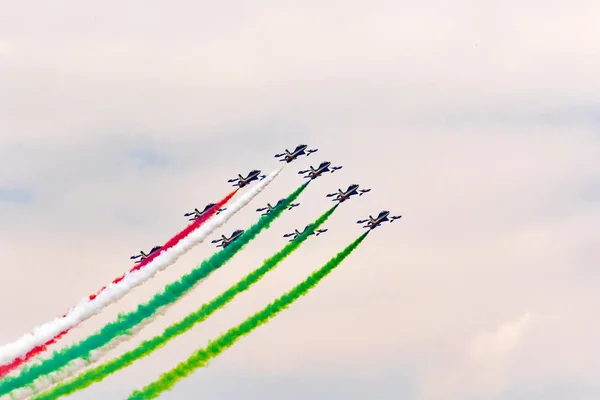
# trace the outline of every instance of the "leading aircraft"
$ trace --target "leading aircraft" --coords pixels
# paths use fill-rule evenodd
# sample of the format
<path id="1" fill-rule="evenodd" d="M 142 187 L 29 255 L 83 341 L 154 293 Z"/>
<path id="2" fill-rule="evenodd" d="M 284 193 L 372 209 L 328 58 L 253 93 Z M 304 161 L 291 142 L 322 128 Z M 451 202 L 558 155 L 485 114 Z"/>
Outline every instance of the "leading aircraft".
<path id="1" fill-rule="evenodd" d="M 283 237 L 292 237 L 292 239 L 290 239 L 290 242 L 296 239 L 296 238 L 310 229 L 310 225 L 307 225 L 302 232 L 299 232 L 296 228 L 293 233 L 284 234 Z M 318 229 L 315 231 L 313 231 L 308 234 L 311 235 L 315 234 L 315 236 L 317 236 L 322 233 L 323 233 L 329 230 L 327 229 Z"/>
<path id="2" fill-rule="evenodd" d="M 266 215 L 272 211 L 276 207 L 282 203 L 286 199 L 281 199 L 275 204 L 277 205 L 273 206 L 269 203 L 268 202 L 266 207 L 264 207 L 256 209 L 257 213 L 258 212 L 266 211 L 260 215 Z M 291 209 L 300 205 L 300 203 L 296 203 L 294 204 L 290 204 L 288 208 L 288 210 L 292 210 Z"/>
<path id="3" fill-rule="evenodd" d="M 368 219 L 361 220 L 357 221 L 358 224 L 367 223 L 363 228 L 368 228 L 371 230 L 379 226 L 384 222 L 393 222 L 394 220 L 402 218 L 402 215 L 389 217 L 390 212 L 385 210 L 380 212 L 376 218 L 373 218 L 370 214 Z"/>
<path id="4" fill-rule="evenodd" d="M 313 180 L 320 176 L 325 172 L 329 172 L 333 173 L 333 172 L 342 168 L 342 166 L 336 166 L 329 168 L 332 163 L 328 161 L 324 161 L 319 165 L 317 169 L 314 169 L 311 164 L 310 169 L 306 170 L 302 170 L 297 173 L 302 174 L 309 173 L 303 178 L 309 178 Z"/>
<path id="5" fill-rule="evenodd" d="M 160 250 L 163 247 L 161 246 L 154 246 L 147 255 L 143 250 L 141 250 L 139 255 L 132 256 L 129 258 L 133 260 L 138 258 L 140 259 L 134 263 L 141 263 L 141 262 L 155 252 Z"/>
<path id="6" fill-rule="evenodd" d="M 351 184 L 345 192 L 338 188 L 338 192 L 334 193 L 327 194 L 326 197 L 338 196 L 332 200 L 334 201 L 338 201 L 341 203 L 348 199 L 352 196 L 358 194 L 360 197 L 363 194 L 371 191 L 371 189 L 363 189 L 359 190 L 359 184 Z"/>
<path id="7" fill-rule="evenodd" d="M 291 152 L 287 149 L 285 149 L 285 153 L 277 154 L 276 153 L 275 158 L 284 157 L 278 161 L 285 161 L 287 164 L 294 160 L 301 155 L 305 155 L 307 156 L 313 153 L 318 151 L 318 149 L 314 149 L 306 150 L 308 145 L 302 144 L 297 146 L 293 152 Z"/>
<path id="8" fill-rule="evenodd" d="M 221 239 L 213 240 L 212 239 L 211 243 L 217 243 L 222 242 L 215 247 L 221 247 L 225 248 L 226 247 L 241 236 L 244 232 L 244 230 L 235 230 L 228 239 L 225 235 L 221 235 Z"/>
<path id="9" fill-rule="evenodd" d="M 251 170 L 246 178 L 245 179 L 242 175 L 238 174 L 238 178 L 236 178 L 228 180 L 229 183 L 236 182 L 233 186 L 238 186 L 241 188 L 247 185 L 251 182 L 256 180 L 257 181 L 266 178 L 266 175 L 260 175 L 261 170 L 252 170 L 252 172 Z"/>
<path id="10" fill-rule="evenodd" d="M 217 204 L 213 203 L 212 203 L 205 206 L 204 210 L 200 211 L 196 208 L 195 208 L 193 212 L 186 213 L 183 215 L 187 217 L 194 216 L 188 220 L 192 221 L 196 220 L 204 215 Z M 221 208 L 214 214 L 216 215 L 225 210 L 227 209 L 225 208 Z"/>

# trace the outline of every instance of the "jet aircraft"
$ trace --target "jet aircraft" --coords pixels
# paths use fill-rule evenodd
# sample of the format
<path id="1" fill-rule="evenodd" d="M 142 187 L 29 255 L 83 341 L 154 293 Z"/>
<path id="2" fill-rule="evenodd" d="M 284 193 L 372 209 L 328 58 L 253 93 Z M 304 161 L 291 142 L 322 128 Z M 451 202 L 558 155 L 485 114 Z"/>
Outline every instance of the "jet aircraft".
<path id="1" fill-rule="evenodd" d="M 318 151 L 318 149 L 314 149 L 306 150 L 308 145 L 302 144 L 297 146 L 293 152 L 290 152 L 287 148 L 284 153 L 276 154 L 275 158 L 284 157 L 278 161 L 285 161 L 287 164 L 294 160 L 301 155 L 305 155 L 307 156 L 313 153 Z"/>
<path id="2" fill-rule="evenodd" d="M 370 214 L 368 219 L 361 220 L 357 221 L 358 224 L 367 223 L 363 228 L 368 228 L 371 230 L 381 225 L 381 223 L 390 221 L 390 223 L 397 219 L 401 219 L 402 215 L 396 216 L 389 216 L 390 212 L 385 210 L 380 212 L 376 218 L 373 218 Z"/>
<path id="3" fill-rule="evenodd" d="M 338 196 L 332 200 L 334 201 L 338 201 L 341 203 L 348 199 L 352 196 L 358 194 L 360 197 L 361 195 L 368 192 L 372 189 L 363 189 L 359 190 L 359 184 L 351 184 L 345 192 L 338 188 L 338 192 L 334 193 L 327 194 L 326 197 L 331 197 Z"/>
<path id="4" fill-rule="evenodd" d="M 281 199 L 275 204 L 277 205 L 273 206 L 269 203 L 268 202 L 266 207 L 264 207 L 256 209 L 257 213 L 258 212 L 266 211 L 260 215 L 266 215 L 272 211 L 276 207 L 282 203 L 286 199 Z M 288 210 L 292 210 L 291 209 L 300 205 L 300 203 L 296 203 L 294 204 L 290 204 L 288 208 Z"/>
<path id="5" fill-rule="evenodd" d="M 238 186 L 241 188 L 247 185 L 251 182 L 256 180 L 257 181 L 266 178 L 266 175 L 260 175 L 261 170 L 252 170 L 252 172 L 251 170 L 246 178 L 245 179 L 242 175 L 238 174 L 238 178 L 236 178 L 228 180 L 229 183 L 235 182 L 237 182 L 232 185 L 234 186 Z"/>
<path id="6" fill-rule="evenodd" d="M 141 262 L 155 252 L 160 250 L 163 247 L 161 246 L 154 246 L 147 255 L 143 250 L 141 250 L 139 255 L 132 256 L 129 258 L 133 260 L 138 258 L 140 259 L 134 263 L 141 263 Z"/>
<path id="7" fill-rule="evenodd" d="M 200 211 L 196 208 L 195 208 L 193 212 L 185 213 L 184 216 L 189 217 L 194 216 L 188 220 L 192 221 L 196 220 L 206 214 L 210 209 L 216 205 L 215 203 L 212 203 L 205 206 L 204 210 Z M 227 209 L 225 208 L 221 208 L 214 214 L 216 215 L 225 210 Z"/>
<path id="8" fill-rule="evenodd" d="M 303 178 L 310 178 L 311 180 L 315 179 L 325 172 L 329 172 L 333 173 L 333 172 L 342 168 L 342 166 L 336 166 L 329 168 L 332 163 L 328 161 L 324 161 L 319 165 L 317 169 L 314 169 L 311 164 L 310 169 L 306 170 L 302 170 L 297 173 L 302 174 L 309 173 Z"/>
<path id="9" fill-rule="evenodd" d="M 310 229 L 310 225 L 307 225 L 302 232 L 299 232 L 296 228 L 293 233 L 284 234 L 283 237 L 292 237 L 292 239 L 290 239 L 290 242 L 294 240 L 300 235 L 304 233 L 309 229 Z M 315 236 L 317 236 L 322 233 L 323 233 L 329 230 L 327 229 L 318 229 L 315 231 L 313 231 L 308 234 L 311 235 L 315 234 Z"/>
<path id="10" fill-rule="evenodd" d="M 232 236 L 228 238 L 224 235 L 221 236 L 221 239 L 213 240 L 212 239 L 211 243 L 217 243 L 222 242 L 215 247 L 221 247 L 225 248 L 226 247 L 234 241 L 238 239 L 244 232 L 244 230 L 236 230 L 230 235 Z"/>

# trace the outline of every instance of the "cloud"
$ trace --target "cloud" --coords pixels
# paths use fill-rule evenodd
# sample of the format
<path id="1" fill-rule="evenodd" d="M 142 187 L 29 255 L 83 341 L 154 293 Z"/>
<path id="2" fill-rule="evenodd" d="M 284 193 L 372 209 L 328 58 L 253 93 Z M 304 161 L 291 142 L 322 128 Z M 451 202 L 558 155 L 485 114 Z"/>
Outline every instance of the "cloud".
<path id="1" fill-rule="evenodd" d="M 600 56 L 597 29 L 597 1 L 511 1 L 495 4 L 463 0 L 451 3 L 378 0 L 370 3 L 353 1 L 220 3 L 196 2 L 123 2 L 39 4 L 34 7 L 15 2 L 3 7 L 0 24 L 0 181 L 10 202 L 1 202 L 1 264 L 0 300 L 20 305 L 0 311 L 2 343 L 55 316 L 130 267 L 129 255 L 166 240 L 186 224 L 183 213 L 217 200 L 231 189 L 225 180 L 254 168 L 269 171 L 280 165 L 272 155 L 303 142 L 321 150 L 288 166 L 276 182 L 217 235 L 250 225 L 258 216 L 254 209 L 288 194 L 301 180 L 296 171 L 326 160 L 345 168 L 315 181 L 299 200 L 303 205 L 287 213 L 238 256 L 143 335 L 150 336 L 220 292 L 284 245 L 281 234 L 304 226 L 331 204 L 323 195 L 356 182 L 373 191 L 343 205 L 328 223 L 329 233 L 307 243 L 262 282 L 189 335 L 176 340 L 156 361 L 143 362 L 89 391 L 91 396 L 149 380 L 300 281 L 359 234 L 357 220 L 386 208 L 405 217 L 379 229 L 346 262 L 309 295 L 221 356 L 218 373 L 226 382 L 229 373 L 300 376 L 314 388 L 324 387 L 320 376 L 354 377 L 380 373 L 391 381 L 399 375 L 411 393 L 444 383 L 448 399 L 472 391 L 541 393 L 554 382 L 567 382 L 592 393 L 600 368 L 593 351 L 600 329 L 593 316 L 600 305 L 597 240 L 600 223 L 598 105 Z M 81 337 L 141 302 L 215 251 L 208 244 L 200 246 L 163 274 L 70 334 L 67 342 Z M 383 385 L 383 381 L 350 379 L 357 393 Z M 188 379 L 190 391 L 212 384 Z M 25 200 L 37 206 L 21 207 L 13 199 Z"/>
<path id="2" fill-rule="evenodd" d="M 507 387 L 507 371 L 510 366 L 510 362 L 519 345 L 531 318 L 530 313 L 525 313 L 519 319 L 502 323 L 496 330 L 478 333 L 473 337 L 461 356 L 456 358 L 457 364 L 452 363 L 441 370 L 436 371 L 425 381 L 423 398 L 430 399 L 470 398 L 471 395 L 486 396 L 494 395 Z"/>
<path id="3" fill-rule="evenodd" d="M 525 313 L 522 317 L 515 321 L 509 321 L 501 324 L 495 332 L 485 332 L 475 337 L 471 346 L 470 353 L 470 357 L 477 363 L 488 365 L 496 365 L 504 363 L 512 351 L 516 348 L 525 329 L 529 323 L 531 318 L 530 313 Z"/>
<path id="4" fill-rule="evenodd" d="M 325 118 L 358 110 L 351 118 L 368 121 L 401 119 L 444 123 L 449 120 L 470 121 L 488 118 L 524 118 L 574 106 L 590 108 L 597 104 L 598 87 L 593 79 L 600 63 L 596 50 L 594 12 L 598 5 L 590 0 L 566 4 L 554 1 L 539 7 L 533 2 L 504 2 L 502 7 L 465 1 L 451 5 L 438 1 L 417 4 L 379 0 L 375 3 L 347 2 L 341 10 L 337 2 L 279 3 L 258 2 L 253 8 L 239 4 L 231 9 L 200 3 L 181 2 L 170 11 L 156 4 L 141 11 L 134 7 L 120 11 L 117 17 L 111 4 L 90 8 L 84 4 L 47 18 L 54 9 L 40 4 L 34 13 L 15 4 L 6 9 L 2 21 L 5 40 L 2 76 L 12 76 L 5 84 L 5 105 L 2 117 L 5 132 L 49 140 L 42 132 L 52 131 L 53 142 L 81 139 L 83 131 L 149 127 L 158 132 L 192 136 L 243 120 L 248 122 L 277 113 L 298 119 Z"/>
<path id="5" fill-rule="evenodd" d="M 548 382 L 541 381 L 519 385 L 506 391 L 493 399 L 498 400 L 526 400 L 534 398 L 541 398 L 549 400 L 561 400 L 566 398 L 576 400 L 582 400 L 596 398 L 600 393 L 600 388 L 595 384 L 582 384 L 579 382 L 560 379 L 548 379 Z"/>

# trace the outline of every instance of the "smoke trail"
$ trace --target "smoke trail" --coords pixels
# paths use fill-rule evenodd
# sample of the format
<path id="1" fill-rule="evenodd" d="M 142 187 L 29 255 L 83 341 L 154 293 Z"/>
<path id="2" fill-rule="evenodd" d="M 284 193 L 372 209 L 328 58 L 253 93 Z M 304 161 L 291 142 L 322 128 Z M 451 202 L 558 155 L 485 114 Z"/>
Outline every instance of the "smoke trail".
<path id="1" fill-rule="evenodd" d="M 4 362 L 8 361 L 10 357 L 14 357 L 10 363 L 0 366 L 0 379 L 29 360 L 35 357 L 44 351 L 51 345 L 55 343 L 79 323 L 92 316 L 93 314 L 84 317 L 70 326 L 67 324 L 65 328 L 56 335 L 52 337 L 41 345 L 35 345 L 52 334 L 52 330 L 48 332 L 48 335 L 44 335 L 38 340 L 30 336 L 26 343 L 19 344 L 19 340 L 0 349 L 0 358 Z M 159 254 L 168 251 L 179 243 L 186 237 L 198 229 L 233 197 L 237 193 L 237 189 L 216 204 L 203 215 L 180 232 L 174 236 L 162 246 L 161 250 L 151 254 L 146 258 L 136 265 L 126 274 L 113 280 L 110 285 L 117 285 L 125 279 L 127 275 L 140 270 L 158 258 L 158 263 L 165 260 L 165 256 L 161 258 Z M 94 294 L 90 295 L 80 303 L 79 307 L 87 306 L 97 298 L 108 286 L 104 286 L 99 291 Z M 157 272 L 167 267 L 172 262 L 168 264 L 158 265 L 151 264 L 150 268 L 154 268 L 152 275 L 148 276 L 146 280 L 151 278 Z M 70 313 L 78 307 L 64 314 L 61 318 L 59 318 L 47 324 L 59 324 L 62 319 L 68 318 Z M 110 302 L 96 310 L 94 314 L 107 305 L 118 300 L 125 295 L 125 291 L 119 296 L 114 298 Z M 16 347 L 16 352 L 11 352 L 6 347 L 12 345 Z M 182 249 L 184 252 L 190 249 Z"/>
<path id="2" fill-rule="evenodd" d="M 249 274 L 220 295 L 180 321 L 166 328 L 162 334 L 143 342 L 136 348 L 106 363 L 89 370 L 78 376 L 73 380 L 57 386 L 37 397 L 37 399 L 49 400 L 61 397 L 83 389 L 130 365 L 139 359 L 147 356 L 174 338 L 188 331 L 234 299 L 238 294 L 248 289 L 293 252 L 310 236 L 311 232 L 319 228 L 333 214 L 338 204 L 327 211 L 310 225 L 310 228 L 306 230 L 294 240 L 286 245 L 278 252 L 264 261 L 263 265 Z M 21 390 L 29 396 L 39 392 L 67 377 L 64 369 L 57 373 L 53 373 L 45 377 L 42 382 L 36 381 L 34 388 L 28 388 Z M 94 354 L 91 361 L 86 363 L 79 360 L 72 366 L 67 367 L 71 376 L 97 359 Z M 100 350 L 104 353 L 111 350 L 118 345 L 132 336 L 128 336 L 117 338 L 121 341 L 113 346 L 113 342 Z M 24 398 L 25 396 L 12 396 L 15 400 Z M 136 328 L 136 333 L 141 329 L 139 324 Z"/>
<path id="3" fill-rule="evenodd" d="M 79 358 L 71 362 L 65 367 L 41 377 L 27 386 L 12 391 L 9 395 L 11 400 L 24 400 L 56 385 L 62 381 L 68 379 L 78 372 L 95 363 L 101 359 L 113 349 L 133 338 L 147 326 L 160 316 L 165 315 L 170 308 L 180 302 L 184 297 L 180 297 L 179 299 L 172 303 L 159 309 L 153 316 L 144 320 L 133 328 L 122 335 L 115 338 L 107 345 L 91 352 L 89 356 L 84 358 Z M 195 285 L 191 291 L 195 290 L 204 280 L 202 280 Z"/>
<path id="4" fill-rule="evenodd" d="M 186 296 L 182 296 L 174 302 L 161 308 L 151 317 L 147 318 L 130 330 L 115 338 L 107 345 L 91 352 L 89 356 L 71 361 L 66 367 L 57 370 L 40 378 L 26 386 L 12 391 L 9 395 L 11 400 L 23 400 L 28 398 L 56 385 L 62 381 L 71 377 L 76 373 L 97 362 L 113 349 L 133 338 L 147 326 L 151 324 L 157 318 L 166 314 L 170 308 L 180 302 Z M 200 284 L 204 282 L 205 278 L 195 284 L 190 292 L 194 291 Z"/>
<path id="5" fill-rule="evenodd" d="M 322 267 L 297 286 L 274 301 L 263 309 L 209 343 L 206 347 L 195 352 L 186 361 L 182 362 L 170 371 L 162 374 L 159 379 L 145 387 L 140 391 L 134 391 L 127 400 L 146 400 L 155 398 L 165 391 L 170 389 L 178 382 L 199 368 L 207 365 L 209 361 L 231 346 L 240 338 L 248 334 L 259 326 L 264 324 L 306 293 L 317 284 L 343 261 L 367 236 L 368 232 L 363 234 L 345 249 L 330 260 Z"/>
<path id="6" fill-rule="evenodd" d="M 146 303 L 139 305 L 135 311 L 122 315 L 115 321 L 106 325 L 102 329 L 78 343 L 56 352 L 48 359 L 39 364 L 26 367 L 15 377 L 7 377 L 0 382 L 0 396 L 29 383 L 41 376 L 63 367 L 72 360 L 87 356 L 90 352 L 107 344 L 114 338 L 124 334 L 145 319 L 155 314 L 158 309 L 176 300 L 190 291 L 196 283 L 224 264 L 248 243 L 256 237 L 263 229 L 267 229 L 270 225 L 302 192 L 306 188 L 308 183 L 304 183 L 268 214 L 262 217 L 239 237 L 225 248 L 203 262 L 191 272 L 177 281 L 166 286 L 163 290 Z"/>
<path id="7" fill-rule="evenodd" d="M 267 177 L 259 182 L 226 210 L 200 226 L 181 240 L 174 246 L 156 256 L 154 260 L 143 268 L 126 274 L 124 279 L 101 290 L 93 300 L 85 299 L 63 316 L 41 326 L 35 328 L 34 332 L 23 336 L 15 342 L 0 347 L 0 363 L 9 362 L 31 350 L 36 346 L 40 346 L 58 336 L 62 336 L 69 329 L 100 311 L 106 306 L 123 297 L 129 290 L 143 283 L 165 268 L 172 264 L 181 256 L 197 244 L 202 242 L 206 237 L 223 224 L 261 192 L 281 171 L 283 167 L 272 173 Z"/>

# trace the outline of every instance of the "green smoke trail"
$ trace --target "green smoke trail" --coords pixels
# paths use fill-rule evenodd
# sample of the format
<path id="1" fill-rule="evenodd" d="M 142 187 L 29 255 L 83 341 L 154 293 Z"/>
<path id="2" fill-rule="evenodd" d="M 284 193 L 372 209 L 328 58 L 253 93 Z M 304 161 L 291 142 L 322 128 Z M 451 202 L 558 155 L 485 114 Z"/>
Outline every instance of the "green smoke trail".
<path id="1" fill-rule="evenodd" d="M 38 378 L 61 368 L 72 360 L 79 358 L 88 358 L 91 351 L 105 345 L 118 336 L 125 334 L 132 328 L 143 320 L 155 314 L 158 309 L 175 301 L 180 297 L 186 294 L 198 282 L 231 259 L 234 255 L 253 239 L 264 229 L 268 229 L 270 225 L 304 190 L 307 186 L 308 182 L 299 187 L 269 213 L 263 216 L 237 239 L 222 250 L 202 262 L 199 266 L 176 282 L 166 285 L 162 292 L 156 295 L 147 303 L 139 305 L 136 310 L 125 314 L 120 314 L 117 320 L 106 325 L 102 329 L 76 344 L 54 352 L 51 357 L 39 364 L 26 367 L 16 377 L 5 377 L 0 383 L 0 397 L 15 389 L 26 385 Z"/>
<path id="2" fill-rule="evenodd" d="M 243 322 L 212 341 L 203 349 L 197 351 L 185 361 L 181 363 L 170 371 L 162 374 L 159 379 L 139 391 L 134 391 L 127 400 L 145 400 L 157 398 L 162 392 L 170 389 L 178 382 L 199 368 L 207 365 L 210 359 L 215 357 L 231 346 L 241 337 L 248 334 L 257 327 L 267 322 L 316 285 L 345 259 L 367 236 L 368 232 L 363 234 L 346 248 L 326 263 L 323 267 L 312 274 L 307 279 L 260 311 L 250 317 Z"/>
<path id="3" fill-rule="evenodd" d="M 278 252 L 264 261 L 263 265 L 249 274 L 210 302 L 205 304 L 201 308 L 187 316 L 182 320 L 166 328 L 162 334 L 143 342 L 136 348 L 108 362 L 86 371 L 71 381 L 59 385 L 33 398 L 37 400 L 45 400 L 56 399 L 83 389 L 103 380 L 110 375 L 130 365 L 139 359 L 147 356 L 174 338 L 188 331 L 207 318 L 214 312 L 226 305 L 240 293 L 248 289 L 299 247 L 309 237 L 311 233 L 325 223 L 336 209 L 338 204 L 328 210 L 316 220 L 294 240 L 290 242 Z"/>

